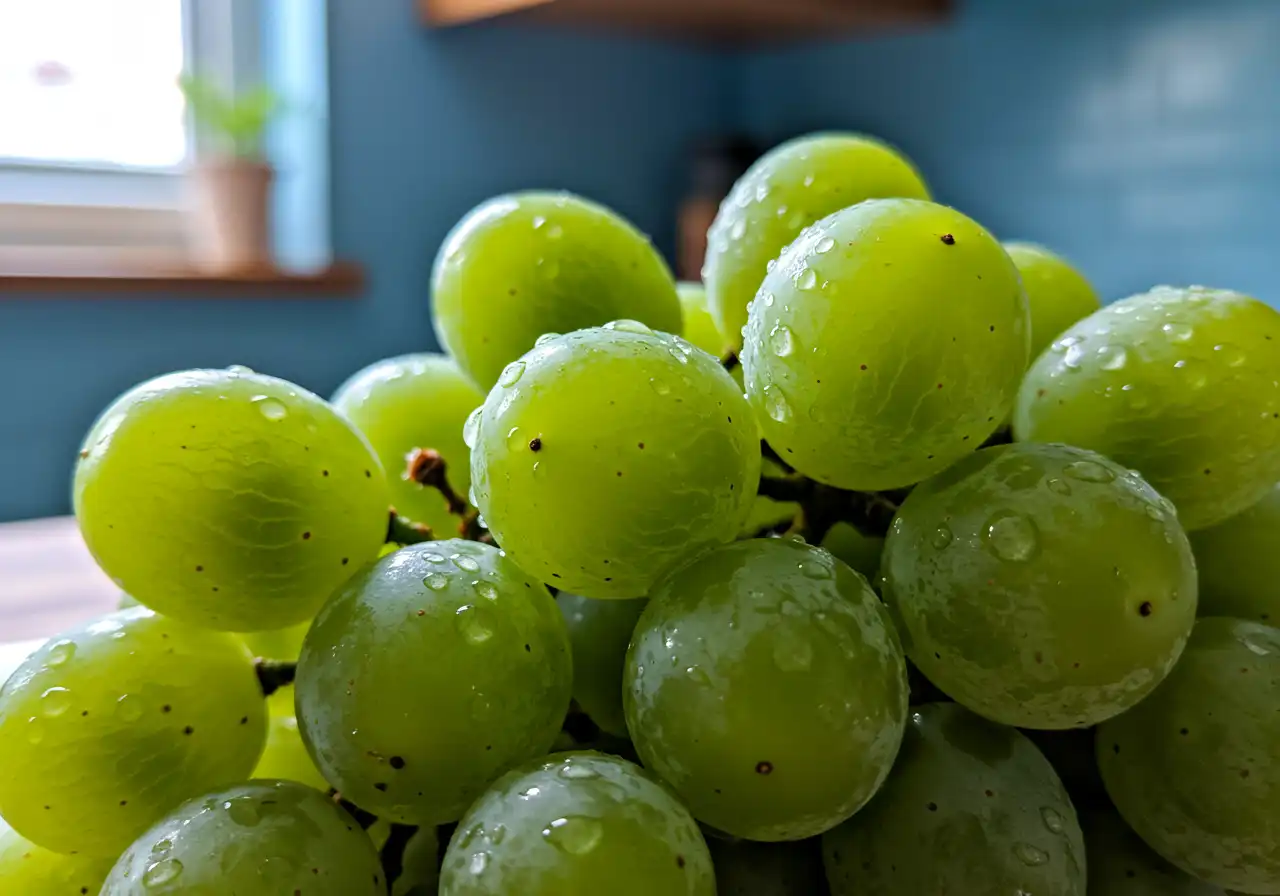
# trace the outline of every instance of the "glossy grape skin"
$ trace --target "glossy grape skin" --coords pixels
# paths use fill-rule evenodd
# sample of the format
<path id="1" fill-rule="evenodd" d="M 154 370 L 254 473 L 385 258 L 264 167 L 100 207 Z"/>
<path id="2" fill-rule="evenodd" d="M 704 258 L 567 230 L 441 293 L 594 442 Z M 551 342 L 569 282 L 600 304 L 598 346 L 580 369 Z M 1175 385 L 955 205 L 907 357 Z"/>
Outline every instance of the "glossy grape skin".
<path id="1" fill-rule="evenodd" d="M 1280 711 L 1276 711 L 1280 687 L 1280 630 L 1248 621 L 1208 617 L 1197 622 L 1186 651 L 1165 683 L 1135 708 L 1098 728 L 1097 759 L 1104 783 L 1123 819 L 1162 857 L 1196 877 L 1222 887 L 1252 894 L 1280 894 L 1280 755 Z"/>
<path id="2" fill-rule="evenodd" d="M 698 820 L 736 837 L 766 841 L 804 839 L 833 827 L 864 805 L 887 775 L 901 737 L 907 710 L 907 681 L 901 649 L 888 617 L 864 579 L 825 551 L 788 539 L 753 539 L 718 548 L 685 565 L 657 587 L 636 628 L 628 654 L 624 696 L 628 727 L 643 763 L 671 785 Z"/>
<path id="3" fill-rule="evenodd" d="M 569 705 L 572 680 L 570 647 L 562 619 L 549 593 L 491 545 L 454 539 L 405 547 L 356 574 L 322 609 L 305 641 L 295 682 L 298 723 L 309 752 L 326 779 L 355 805 L 393 821 L 420 825 L 453 822 L 496 777 L 515 765 L 549 750 Z"/>
<path id="4" fill-rule="evenodd" d="M 113 856 L 155 820 L 191 796 L 249 775 L 264 745 L 267 712 L 249 652 L 236 636 L 195 628 L 139 607 L 113 613 L 57 636 L 29 656 L 0 691 L 0 814 L 24 837 L 54 851 Z"/>
<path id="5" fill-rule="evenodd" d="M 704 273 L 710 310 L 720 330 L 736 348 L 742 345 L 741 331 L 747 320 L 747 308 L 765 277 L 769 263 L 775 261 L 804 228 L 837 211 L 872 198 L 900 197 L 929 199 L 928 189 L 911 163 L 896 150 L 873 138 L 847 133 L 819 133 L 785 142 L 762 157 L 745 173 L 722 204 L 709 233 Z"/>
<path id="6" fill-rule="evenodd" d="M 616 326 L 579 331 L 547 340 L 510 367 L 487 397 L 482 414 L 467 423 L 473 445 L 472 476 L 477 504 L 495 538 L 521 567 L 545 583 L 592 598 L 634 598 L 645 595 L 658 577 L 698 550 L 736 537 L 754 502 L 761 462 L 757 425 L 742 394 L 716 359 L 678 338 L 654 332 L 635 322 L 617 322 Z"/>
<path id="7" fill-rule="evenodd" d="M 351 816 L 322 793 L 292 781 L 253 781 L 198 797 L 183 804 L 143 834 L 120 857 L 104 885 L 101 896 L 227 896 L 282 896 L 302 893 L 311 896 L 386 896 L 386 885 L 376 849 Z"/>
<path id="8" fill-rule="evenodd" d="M 600 754 L 583 752 L 560 754 L 531 763 L 504 776 L 470 808 L 449 845 L 441 872 L 441 896 L 717 896 L 714 878 L 706 843 L 689 812 L 643 770 L 625 760 Z"/>
<path id="9" fill-rule="evenodd" d="M 991 723 L 950 702 L 923 705 L 913 712 L 892 774 L 875 798 L 857 815 L 823 837 L 824 858 L 833 896 L 922 896 L 926 894 L 982 894 L 986 896 L 1085 896 L 1085 849 L 1074 807 L 1052 767 L 1028 739 L 1015 730 Z"/>
<path id="10" fill-rule="evenodd" d="M 364 438 L 322 399 L 283 380 L 234 369 L 182 371 L 150 380 L 125 393 L 101 415 L 87 436 L 75 473 L 74 500 L 82 535 L 99 564 L 123 588 L 142 603 L 176 619 L 219 630 L 246 631 L 281 628 L 307 620 L 350 572 L 374 557 L 385 539 L 389 499 L 380 464 Z"/>
<path id="11" fill-rule="evenodd" d="M 736 842 L 712 837 L 708 842 L 715 869 L 718 896 L 828 896 L 829 892 L 822 862 L 820 839 L 816 838 L 794 842 L 764 843 L 741 840 Z"/>
<path id="12" fill-rule="evenodd" d="M 432 273 L 433 323 L 439 342 L 477 385 L 486 390 L 493 386 L 505 366 L 531 349 L 539 335 L 602 325 L 616 319 L 635 319 L 664 332 L 681 333 L 681 309 L 671 271 L 646 236 L 610 209 L 568 193 L 527 192 L 494 197 L 472 210 L 455 226 L 442 245 Z"/>
<path id="13" fill-rule="evenodd" d="M 266 744 L 256 767 L 251 777 L 259 779 L 289 780 L 304 784 L 321 791 L 327 791 L 330 785 L 317 769 L 302 740 L 296 718 L 291 712 L 273 712 L 269 720 Z"/>
<path id="14" fill-rule="evenodd" d="M 624 738 L 629 736 L 622 704 L 622 682 L 627 648 L 636 624 L 647 602 L 643 599 L 601 601 L 561 592 L 556 599 L 566 623 L 573 656 L 574 683 L 573 696 L 581 708 L 595 724 L 608 733 Z"/>
<path id="15" fill-rule="evenodd" d="M 441 538 L 457 532 L 458 522 L 437 489 L 424 487 L 405 478 L 407 455 L 419 448 L 435 449 L 446 460 L 448 481 L 458 495 L 466 497 L 470 484 L 470 454 L 462 438 L 462 427 L 469 413 L 483 402 L 485 396 L 459 369 L 452 359 L 440 354 L 422 353 L 382 360 L 356 373 L 335 392 L 332 401 L 336 408 L 347 416 L 368 439 L 380 459 L 387 476 L 391 502 L 402 515 L 431 527 Z"/>
<path id="16" fill-rule="evenodd" d="M 1159 685 L 1180 654 L 1194 622 L 1197 592 L 1193 557 L 1171 507 L 1135 474 L 1094 453 L 1067 446 L 1025 443 L 986 448 L 912 491 L 895 518 L 884 552 L 885 597 L 912 660 L 931 681 L 955 700 L 993 720 L 1022 727 L 1054 729 L 1090 726 L 1129 708 Z"/>
<path id="17" fill-rule="evenodd" d="M 1263 622 L 1272 625 L 1280 623 L 1280 543 L 1280 485 L 1269 490 L 1260 501 L 1244 511 L 1216 525 L 1190 533 L 1189 538 L 1197 561 L 1200 589 L 1199 613 L 1203 616 L 1226 616 Z"/>
<path id="18" fill-rule="evenodd" d="M 1024 242 L 1005 242 L 1004 248 L 1018 269 L 1028 300 L 1031 324 L 1030 358 L 1035 359 L 1061 333 L 1073 324 L 1100 309 L 1100 300 L 1092 285 L 1079 271 L 1063 258 L 1040 245 Z"/>
<path id="19" fill-rule="evenodd" d="M 728 341 L 719 332 L 707 306 L 706 291 L 702 283 L 695 282 L 681 282 L 676 285 L 682 309 L 683 327 L 682 334 L 685 339 L 695 346 L 717 357 L 723 356 L 727 352 Z"/>
<path id="20" fill-rule="evenodd" d="M 752 301 L 742 356 L 747 391 L 767 441 L 793 468 L 823 483 L 856 490 L 881 490 L 908 486 L 938 472 L 977 448 L 1008 414 L 1028 360 L 1029 311 L 1017 270 L 998 242 L 979 225 L 955 211 L 920 199 L 873 200 L 835 213 L 804 232 L 785 252 Z"/>
<path id="21" fill-rule="evenodd" d="M 1113 810 L 1109 808 L 1082 814 L 1081 819 L 1088 854 L 1088 896 L 1224 896 L 1225 890 L 1193 878 L 1163 860 L 1135 835 Z"/>
<path id="22" fill-rule="evenodd" d="M 1060 441 L 1095 450 L 1137 471 L 1177 506 L 1182 525 L 1189 531 L 1210 526 L 1240 512 L 1261 499 L 1280 478 L 1280 313 L 1254 298 L 1222 290 L 1161 288 L 1111 304 L 1070 328 L 1031 366 L 1021 388 L 1013 420 L 1015 438 L 1031 441 Z"/>
<path id="23" fill-rule="evenodd" d="M 49 851 L 26 840 L 10 828 L 0 818 L 0 893 L 16 896 L 83 896 L 87 894 L 98 894 L 102 883 L 113 864 L 114 859 L 79 855 L 72 856 Z"/>

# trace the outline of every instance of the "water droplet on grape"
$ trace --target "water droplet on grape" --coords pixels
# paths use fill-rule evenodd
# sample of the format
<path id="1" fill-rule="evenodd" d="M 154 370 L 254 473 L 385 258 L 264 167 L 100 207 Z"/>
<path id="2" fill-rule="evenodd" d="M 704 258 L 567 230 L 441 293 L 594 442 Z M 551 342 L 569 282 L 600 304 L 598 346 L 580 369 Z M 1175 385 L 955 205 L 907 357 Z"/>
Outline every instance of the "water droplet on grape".
<path id="1" fill-rule="evenodd" d="M 1069 370 L 1075 371 L 1080 369 L 1085 353 L 1083 347 L 1077 344 L 1073 344 L 1067 348 L 1066 353 L 1063 359 L 1063 365 Z"/>
<path id="2" fill-rule="evenodd" d="M 1071 494 L 1072 490 L 1069 484 L 1063 480 L 1055 477 L 1051 478 L 1046 481 L 1046 487 L 1052 492 L 1059 495 L 1066 496 Z"/>
<path id="3" fill-rule="evenodd" d="M 117 699 L 116 712 L 121 718 L 127 722 L 134 722 L 141 718 L 143 713 L 142 702 L 137 696 L 126 694 Z"/>
<path id="4" fill-rule="evenodd" d="M 539 215 L 532 218 L 532 225 L 535 230 L 539 229 L 545 225 L 547 219 L 543 216 Z"/>
<path id="5" fill-rule="evenodd" d="M 574 762 L 570 760 L 565 762 L 559 771 L 559 775 L 564 778 L 574 780 L 585 780 L 599 778 L 598 772 L 586 765 Z"/>
<path id="6" fill-rule="evenodd" d="M 1080 481 L 1096 483 L 1111 483 L 1115 478 L 1114 472 L 1105 466 L 1097 462 L 1089 460 L 1083 460 L 1070 463 L 1062 471 L 1067 476 Z"/>
<path id="7" fill-rule="evenodd" d="M 500 823 L 495 825 L 488 838 L 493 845 L 499 845 L 504 841 L 506 834 L 506 826 Z"/>
<path id="8" fill-rule="evenodd" d="M 1104 345 L 1097 350 L 1100 365 L 1103 370 L 1114 371 L 1123 368 L 1127 362 L 1127 354 L 1122 347 L 1110 345 Z"/>
<path id="9" fill-rule="evenodd" d="M 734 221 L 731 227 L 729 235 L 732 240 L 740 240 L 745 236 L 746 230 L 746 224 L 744 220 L 740 218 Z"/>
<path id="10" fill-rule="evenodd" d="M 488 853 L 484 852 L 479 852 L 472 856 L 468 867 L 471 874 L 475 875 L 479 875 L 483 873 L 487 867 L 489 859 Z"/>
<path id="11" fill-rule="evenodd" d="M 183 872 L 184 868 L 181 862 L 176 859 L 165 859 L 148 866 L 143 875 L 142 882 L 149 889 L 167 885 L 178 879 Z"/>
<path id="12" fill-rule="evenodd" d="M 225 801 L 222 806 L 232 821 L 238 825 L 248 827 L 256 827 L 262 819 L 259 802 L 254 798 L 246 796 L 241 796 Z"/>
<path id="13" fill-rule="evenodd" d="M 988 523 L 985 530 L 985 541 L 990 551 L 1001 559 L 1016 562 L 1025 562 L 1034 555 L 1038 546 L 1038 539 L 1034 522 L 1021 514 L 1009 512 L 995 516 Z"/>
<path id="14" fill-rule="evenodd" d="M 555 819 L 541 832 L 543 837 L 559 850 L 571 855 L 585 855 L 594 850 L 602 838 L 603 828 L 598 820 L 582 816 L 569 816 Z"/>
<path id="15" fill-rule="evenodd" d="M 71 696 L 68 689 L 61 687 L 53 687 L 44 691 L 41 697 L 41 711 L 44 716 L 51 718 L 61 716 L 70 708 Z"/>
<path id="16" fill-rule="evenodd" d="M 464 443 L 470 449 L 474 449 L 477 444 L 483 409 L 482 405 L 474 409 L 467 418 L 464 424 L 463 431 L 463 437 Z"/>
<path id="17" fill-rule="evenodd" d="M 33 717 L 28 721 L 27 736 L 28 742 L 33 745 L 39 744 L 43 741 L 45 733 L 43 725 L 37 718 Z"/>
<path id="18" fill-rule="evenodd" d="M 424 585 L 434 591 L 439 591 L 444 589 L 448 583 L 448 577 L 439 573 L 433 573 L 423 579 Z"/>
<path id="19" fill-rule="evenodd" d="M 152 846 L 151 850 L 152 854 L 169 852 L 173 847 L 174 843 L 172 839 L 168 837 L 165 837 L 158 841 Z"/>
<path id="20" fill-rule="evenodd" d="M 525 362 L 518 360 L 507 365 L 502 372 L 498 380 L 499 385 L 506 387 L 514 386 L 521 378 L 525 370 Z"/>
<path id="21" fill-rule="evenodd" d="M 1147 516 L 1154 521 L 1158 522 L 1163 520 L 1163 516 L 1160 510 L 1154 506 L 1148 504 L 1145 510 Z"/>
<path id="22" fill-rule="evenodd" d="M 776 300 L 774 294 L 770 292 L 766 292 L 762 294 L 762 299 L 764 307 L 772 307 Z"/>
<path id="23" fill-rule="evenodd" d="M 479 563 L 469 556 L 461 555 L 454 555 L 452 558 L 460 569 L 470 572 L 475 572 L 479 570 Z"/>
<path id="24" fill-rule="evenodd" d="M 671 391 L 670 385 L 663 380 L 655 377 L 650 379 L 650 383 L 651 387 L 655 393 L 661 396 L 669 395 Z"/>
<path id="25" fill-rule="evenodd" d="M 547 229 L 546 236 L 548 239 L 557 240 L 563 237 L 564 231 L 562 227 L 557 224 L 553 224 Z"/>
<path id="26" fill-rule="evenodd" d="M 780 423 L 784 423 L 790 420 L 792 413 L 791 408 L 780 388 L 773 385 L 769 385 L 764 388 L 764 400 L 767 414 L 773 420 Z"/>
<path id="27" fill-rule="evenodd" d="M 635 320 L 627 319 L 620 319 L 611 322 L 604 325 L 604 329 L 646 335 L 652 334 L 652 329 L 643 323 Z"/>
<path id="28" fill-rule="evenodd" d="M 1161 326 L 1161 330 L 1170 341 L 1180 343 L 1184 343 L 1190 341 L 1194 335 L 1194 331 L 1192 327 L 1188 325 L 1179 323 L 1167 323 Z"/>
<path id="29" fill-rule="evenodd" d="M 446 562 L 446 558 L 440 554 L 432 553 L 428 553 L 424 555 L 424 559 L 428 562 L 434 564 L 442 564 Z"/>
<path id="30" fill-rule="evenodd" d="M 1227 366 L 1234 368 L 1242 366 L 1246 360 L 1243 350 L 1232 344 L 1227 343 L 1216 345 L 1213 348 L 1217 359 L 1227 364 Z"/>
<path id="31" fill-rule="evenodd" d="M 76 650 L 76 646 L 74 642 L 67 640 L 59 640 L 50 647 L 47 654 L 46 663 L 50 666 L 60 666 L 64 664 L 72 658 Z"/>
<path id="32" fill-rule="evenodd" d="M 776 267 L 777 263 L 776 259 L 770 259 L 766 264 L 766 273 L 772 273 Z"/>
<path id="33" fill-rule="evenodd" d="M 807 188 L 812 186 L 815 182 L 815 178 L 813 174 L 807 174 L 803 180 L 803 186 Z"/>
<path id="34" fill-rule="evenodd" d="M 527 442 L 521 434 L 518 427 L 513 427 L 508 432 L 506 438 L 506 442 L 509 449 L 513 451 L 519 450 L 527 447 Z"/>
<path id="35" fill-rule="evenodd" d="M 835 240 L 829 237 L 824 237 L 816 244 L 814 250 L 816 254 L 826 254 L 834 248 L 835 244 Z"/>
<path id="36" fill-rule="evenodd" d="M 1059 812 L 1050 807 L 1045 807 L 1041 809 L 1041 817 L 1047 829 L 1054 834 L 1062 834 L 1065 829 L 1065 819 Z"/>
<path id="37" fill-rule="evenodd" d="M 464 605 L 456 611 L 460 626 L 464 636 L 469 643 L 479 645 L 489 640 L 493 634 L 492 630 L 488 627 L 484 623 L 475 607 L 471 605 Z"/>
<path id="38" fill-rule="evenodd" d="M 1014 852 L 1017 857 L 1023 864 L 1033 867 L 1045 864 L 1049 858 L 1048 854 L 1044 851 L 1030 844 L 1023 842 L 1015 843 Z"/>
<path id="39" fill-rule="evenodd" d="M 1268 656 L 1271 651 L 1266 647 L 1245 637 L 1242 641 L 1243 645 L 1251 652 L 1258 656 Z"/>
<path id="40" fill-rule="evenodd" d="M 775 356 L 782 358 L 789 356 L 794 352 L 795 344 L 792 332 L 787 326 L 778 324 L 770 331 L 770 345 Z"/>
<path id="41" fill-rule="evenodd" d="M 951 544 L 954 538 L 952 530 L 944 524 L 937 528 L 930 542 L 934 548 L 940 550 L 945 548 Z"/>
<path id="42" fill-rule="evenodd" d="M 257 396 L 250 400 L 256 404 L 262 416 L 269 420 L 277 421 L 286 417 L 288 412 L 284 404 L 277 400 L 266 396 Z"/>
<path id="43" fill-rule="evenodd" d="M 761 184 L 756 187 L 755 194 L 755 200 L 758 202 L 763 202 L 769 195 L 771 191 L 769 186 L 766 184 Z"/>
<path id="44" fill-rule="evenodd" d="M 799 276 L 796 281 L 797 288 L 801 290 L 812 290 L 817 284 L 817 277 L 815 272 L 810 268 L 806 268 Z"/>
<path id="45" fill-rule="evenodd" d="M 482 597 L 488 600 L 496 600 L 498 596 L 497 588 L 492 583 L 484 581 L 478 581 L 474 586 L 477 593 Z"/>
<path id="46" fill-rule="evenodd" d="M 559 337 L 561 334 L 552 332 L 548 332 L 539 336 L 535 341 L 535 347 L 540 347 Z"/>
<path id="47" fill-rule="evenodd" d="M 227 372 L 237 376 L 242 375 L 251 375 L 255 373 L 255 371 L 247 366 L 235 364 L 226 368 Z"/>

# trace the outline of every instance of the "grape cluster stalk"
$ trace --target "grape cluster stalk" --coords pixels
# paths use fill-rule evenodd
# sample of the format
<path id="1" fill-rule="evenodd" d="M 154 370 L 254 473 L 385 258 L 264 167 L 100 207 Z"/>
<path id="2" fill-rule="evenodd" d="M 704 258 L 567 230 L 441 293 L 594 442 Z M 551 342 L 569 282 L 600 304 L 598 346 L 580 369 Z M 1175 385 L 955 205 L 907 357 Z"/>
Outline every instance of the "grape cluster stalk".
<path id="1" fill-rule="evenodd" d="M 934 203 L 919 172 L 891 146 L 857 134 L 825 133 L 786 142 L 766 155 L 734 186 L 709 233 L 705 283 L 676 283 L 648 239 L 614 211 L 566 192 L 495 196 L 464 216 L 442 245 L 432 272 L 433 327 L 446 350 L 389 357 L 354 373 L 327 401 L 295 384 L 241 367 L 166 373 L 122 393 L 92 425 L 75 464 L 73 503 L 85 544 L 122 591 L 120 610 L 62 632 L 35 651 L 0 688 L 0 893 L 88 896 L 842 896 L 994 893 L 1006 896 L 1280 895 L 1280 551 L 1280 313 L 1243 293 L 1205 287 L 1160 287 L 1104 306 L 1081 272 L 1044 246 L 1002 241 L 963 212 Z"/>

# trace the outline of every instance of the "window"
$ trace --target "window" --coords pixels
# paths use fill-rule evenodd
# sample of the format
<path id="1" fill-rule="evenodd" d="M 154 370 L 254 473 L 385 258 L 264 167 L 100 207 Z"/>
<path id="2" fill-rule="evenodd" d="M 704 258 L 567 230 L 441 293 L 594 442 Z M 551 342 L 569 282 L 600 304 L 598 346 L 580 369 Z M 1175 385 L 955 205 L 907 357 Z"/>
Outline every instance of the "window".
<path id="1" fill-rule="evenodd" d="M 113 248 L 170 258 L 181 253 L 183 245 L 183 170 L 199 152 L 177 80 L 184 69 L 195 69 L 232 87 L 257 78 L 257 13 L 255 0 L 0 0 L 0 247 L 16 245 L 35 250 L 72 247 Z"/>

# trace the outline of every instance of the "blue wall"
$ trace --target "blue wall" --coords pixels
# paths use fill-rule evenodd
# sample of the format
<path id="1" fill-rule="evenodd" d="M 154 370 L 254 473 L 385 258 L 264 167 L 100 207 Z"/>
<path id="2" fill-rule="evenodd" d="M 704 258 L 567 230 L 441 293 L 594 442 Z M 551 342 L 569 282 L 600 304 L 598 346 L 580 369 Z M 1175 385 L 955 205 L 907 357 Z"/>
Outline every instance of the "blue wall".
<path id="1" fill-rule="evenodd" d="M 878 134 L 900 145 L 920 165 L 940 201 L 956 205 L 1004 237 L 1038 239 L 1075 258 L 1109 299 L 1165 283 L 1201 283 L 1241 289 L 1280 305 L 1280 262 L 1273 211 L 1280 196 L 1280 3 L 1275 0 L 959 0 L 961 12 L 944 27 L 889 37 L 761 54 L 741 61 L 746 123 L 760 138 L 776 139 L 817 127 L 848 127 Z"/>
<path id="2" fill-rule="evenodd" d="M 434 250 L 451 225 L 471 206 L 495 192 L 524 187 L 564 187 L 612 204 L 668 249 L 673 241 L 672 209 L 681 193 L 682 156 L 691 138 L 726 124 L 733 71 L 715 54 L 656 42 L 487 27 L 431 34 L 417 20 L 411 0 L 330 0 L 334 254 L 363 263 L 370 279 L 369 292 L 359 301 L 250 300 L 83 297 L 0 298 L 0 520 L 68 512 L 69 476 L 79 441 L 97 413 L 117 393 L 142 379 L 172 369 L 240 363 L 285 377 L 326 394 L 354 369 L 385 355 L 435 347 L 428 316 L 426 284 Z"/>

